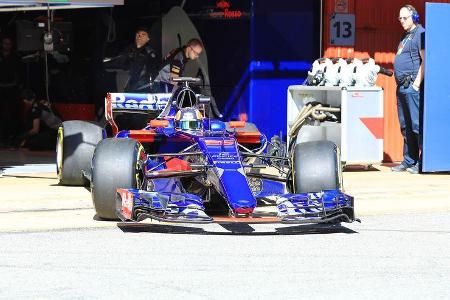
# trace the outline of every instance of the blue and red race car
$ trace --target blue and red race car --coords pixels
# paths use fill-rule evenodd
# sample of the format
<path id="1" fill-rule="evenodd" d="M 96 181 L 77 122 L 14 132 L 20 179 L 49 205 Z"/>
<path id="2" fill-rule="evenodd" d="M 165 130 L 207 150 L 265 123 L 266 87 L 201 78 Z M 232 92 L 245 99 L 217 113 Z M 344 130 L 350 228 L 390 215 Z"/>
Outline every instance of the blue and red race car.
<path id="1" fill-rule="evenodd" d="M 334 223 L 355 221 L 353 198 L 341 191 L 342 181 L 339 151 L 333 143 L 326 141 L 319 141 L 296 144 L 288 150 L 277 136 L 269 140 L 253 124 L 240 121 L 225 122 L 208 117 L 209 98 L 194 93 L 189 84 L 196 78 L 178 78 L 179 88 L 172 94 L 132 94 L 114 93 L 108 94 L 105 100 L 105 116 L 108 123 L 107 129 L 91 122 L 69 121 L 63 123 L 58 132 L 57 151 L 57 167 L 60 185 L 83 185 L 90 182 L 92 197 L 97 216 L 101 219 L 120 219 L 124 221 L 139 221 L 149 218 L 167 222 L 189 222 L 193 223 L 230 222 Z M 115 117 L 123 113 L 133 119 L 145 119 L 142 128 L 119 129 Z M 156 118 L 150 115 L 159 112 Z"/>

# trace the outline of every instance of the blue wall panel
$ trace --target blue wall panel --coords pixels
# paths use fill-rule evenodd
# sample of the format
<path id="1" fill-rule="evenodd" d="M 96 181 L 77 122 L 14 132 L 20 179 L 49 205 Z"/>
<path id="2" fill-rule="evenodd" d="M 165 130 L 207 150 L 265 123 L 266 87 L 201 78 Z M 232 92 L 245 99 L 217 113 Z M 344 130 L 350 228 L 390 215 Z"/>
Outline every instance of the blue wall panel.
<path id="1" fill-rule="evenodd" d="M 426 3 L 426 24 L 427 24 L 425 36 L 425 92 L 423 114 L 423 140 L 422 171 L 427 172 L 450 171 L 450 80 L 449 76 L 450 64 L 450 38 L 448 38 L 448 30 L 450 27 L 450 4 L 438 3 Z"/>
<path id="2" fill-rule="evenodd" d="M 287 96 L 287 89 L 289 85 L 299 84 L 303 82 L 312 63 L 320 54 L 320 36 L 317 29 L 320 27 L 321 1 L 313 0 L 294 1 L 290 0 L 253 0 L 252 4 L 251 37 L 251 58 L 253 63 L 250 72 L 250 79 L 248 85 L 249 96 L 247 113 L 249 121 L 256 123 L 259 129 L 269 138 L 283 131 L 284 139 L 286 134 Z"/>
<path id="3" fill-rule="evenodd" d="M 304 78 L 290 78 L 288 79 L 251 79 L 249 86 L 249 91 L 250 97 L 249 101 L 248 118 L 249 121 L 255 123 L 260 131 L 267 135 L 268 140 L 274 135 L 278 135 L 281 131 L 284 138 L 286 137 L 287 111 L 287 90 L 289 85 L 296 85 L 301 84 L 304 80 Z"/>
<path id="4" fill-rule="evenodd" d="M 271 0 L 252 0 L 250 28 L 250 62 L 246 70 L 242 73 L 241 78 L 234 88 L 223 108 L 224 119 L 238 119 L 246 113 L 249 122 L 256 123 L 257 127 L 270 138 L 282 131 L 285 139 L 286 129 L 287 89 L 289 85 L 295 85 L 302 84 L 312 63 L 320 54 L 320 36 L 317 30 L 320 26 L 321 2 L 316 0 L 304 0 L 300 1 L 284 0 L 275 1 Z"/>

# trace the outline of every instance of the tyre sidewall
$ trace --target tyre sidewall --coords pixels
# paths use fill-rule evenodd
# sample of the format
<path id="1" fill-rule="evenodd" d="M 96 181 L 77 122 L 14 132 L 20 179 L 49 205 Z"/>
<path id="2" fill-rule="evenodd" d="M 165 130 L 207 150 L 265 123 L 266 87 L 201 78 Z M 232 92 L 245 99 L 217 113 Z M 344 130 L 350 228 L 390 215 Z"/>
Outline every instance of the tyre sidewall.
<path id="1" fill-rule="evenodd" d="M 341 172 L 339 158 L 339 151 L 335 144 L 329 141 L 314 141 L 310 142 L 300 143 L 295 146 L 292 161 L 292 173 L 294 192 L 298 193 L 319 192 L 325 190 L 333 190 L 341 188 Z"/>
<path id="2" fill-rule="evenodd" d="M 100 219 L 117 220 L 115 196 L 118 188 L 140 188 L 142 181 L 142 175 L 144 151 L 142 145 L 135 140 L 131 139 L 122 139 L 112 138 L 101 141 L 98 145 L 95 151 L 92 163 L 92 172 L 91 191 L 93 202 L 97 215 Z"/>

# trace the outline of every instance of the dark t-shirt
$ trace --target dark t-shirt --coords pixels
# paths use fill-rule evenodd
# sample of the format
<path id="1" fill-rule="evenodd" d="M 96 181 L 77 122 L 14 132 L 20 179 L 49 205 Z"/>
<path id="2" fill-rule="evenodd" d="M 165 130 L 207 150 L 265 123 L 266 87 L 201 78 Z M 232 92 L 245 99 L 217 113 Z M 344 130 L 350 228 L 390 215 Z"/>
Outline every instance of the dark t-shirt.
<path id="1" fill-rule="evenodd" d="M 173 75 L 183 76 L 182 74 L 184 67 L 188 60 L 188 58 L 184 55 L 185 51 L 185 47 L 180 47 L 182 48 L 177 48 L 171 51 L 166 57 L 162 65 L 163 65 L 156 78 L 155 81 L 159 82 L 170 83 Z"/>
<path id="2" fill-rule="evenodd" d="M 129 92 L 138 91 L 139 88 L 147 84 L 156 77 L 160 64 L 160 60 L 156 53 L 148 43 L 138 49 L 135 44 L 128 47 L 123 51 L 122 55 L 121 63 L 123 64 L 123 68 L 129 70 L 129 79 L 125 91 Z"/>
<path id="3" fill-rule="evenodd" d="M 420 57 L 420 50 L 424 49 L 425 37 L 425 29 L 419 24 L 410 32 L 406 32 L 402 37 L 400 41 L 394 61 L 394 73 L 397 84 L 401 84 L 408 75 L 412 75 L 411 82 L 415 80 L 423 58 Z"/>

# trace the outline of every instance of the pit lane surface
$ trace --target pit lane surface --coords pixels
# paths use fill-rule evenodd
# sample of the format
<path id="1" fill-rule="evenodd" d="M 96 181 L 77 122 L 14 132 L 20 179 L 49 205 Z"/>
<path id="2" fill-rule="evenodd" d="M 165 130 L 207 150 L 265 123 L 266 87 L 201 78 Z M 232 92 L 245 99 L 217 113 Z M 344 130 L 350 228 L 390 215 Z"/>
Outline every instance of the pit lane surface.
<path id="1" fill-rule="evenodd" d="M 234 299 L 324 299 L 328 298 L 347 299 L 375 298 L 390 299 L 448 299 L 450 276 L 450 213 L 432 213 L 426 214 L 371 216 L 365 217 L 362 224 L 352 224 L 334 228 L 289 226 L 253 225 L 255 232 L 250 233 L 246 227 L 235 226 L 234 233 L 214 223 L 209 230 L 203 226 L 168 226 L 162 225 L 118 226 L 114 228 L 12 233 L 0 233 L 1 262 L 0 267 L 0 298 L 21 299 L 111 299 Z"/>
<path id="2" fill-rule="evenodd" d="M 208 299 L 251 298 L 375 298 L 414 298 L 441 299 L 448 298 L 450 277 L 450 199 L 448 186 L 450 174 L 415 175 L 390 173 L 386 166 L 378 166 L 370 171 L 351 169 L 344 173 L 345 190 L 356 197 L 356 212 L 363 222 L 330 228 L 321 226 L 291 226 L 275 224 L 181 225 L 170 226 L 156 222 L 124 225 L 116 222 L 95 221 L 89 190 L 81 187 L 58 187 L 50 156 L 38 165 L 27 165 L 6 169 L 0 180 L 2 196 L 0 209 L 0 298 L 138 298 L 204 298 Z"/>

